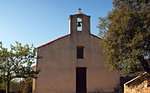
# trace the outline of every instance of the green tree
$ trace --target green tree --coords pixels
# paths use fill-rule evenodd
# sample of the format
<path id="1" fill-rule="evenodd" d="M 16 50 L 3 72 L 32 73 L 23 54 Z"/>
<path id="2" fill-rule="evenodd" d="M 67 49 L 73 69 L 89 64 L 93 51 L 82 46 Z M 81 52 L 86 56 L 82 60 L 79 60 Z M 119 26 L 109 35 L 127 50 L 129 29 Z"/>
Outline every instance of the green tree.
<path id="1" fill-rule="evenodd" d="M 0 45 L 0 75 L 1 81 L 6 82 L 6 93 L 9 93 L 9 88 L 11 80 L 15 79 L 16 78 L 27 78 L 29 77 L 36 78 L 36 74 L 40 73 L 39 72 L 39 70 L 35 71 L 32 69 L 31 65 L 35 63 L 35 59 L 37 58 L 36 54 L 36 50 L 33 46 L 33 44 L 31 47 L 27 44 L 23 46 L 22 45 L 22 44 L 18 42 L 17 41 L 15 46 L 13 45 L 10 46 L 10 49 L 4 48 L 1 42 Z"/>
<path id="2" fill-rule="evenodd" d="M 4 93 L 5 91 L 5 83 L 4 82 L 0 82 L 0 93 Z"/>
<path id="3" fill-rule="evenodd" d="M 12 93 L 16 93 L 17 88 L 18 90 L 19 84 L 19 80 L 17 79 L 13 79 L 13 81 L 12 79 L 10 83 L 10 87 L 9 91 Z"/>
<path id="4" fill-rule="evenodd" d="M 28 78 L 24 79 L 21 81 L 20 82 L 17 90 L 16 93 L 32 93 L 32 78 Z"/>
<path id="5" fill-rule="evenodd" d="M 18 81 L 17 79 L 13 79 L 10 83 L 10 92 L 12 93 L 16 93 L 16 89 L 17 90 L 19 86 Z M 1 82 L 0 85 L 0 93 L 6 93 L 5 89 L 6 83 L 7 82 Z"/>
<path id="6" fill-rule="evenodd" d="M 123 72 L 127 74 L 132 73 L 137 73 L 146 72 L 150 73 L 150 0 L 114 0 L 113 3 L 114 8 L 110 11 L 106 17 L 100 18 L 99 19 L 99 23 L 98 27 L 100 31 L 100 34 L 104 51 L 104 53 L 106 56 L 106 67 L 110 69 L 111 70 L 117 70 Z"/>

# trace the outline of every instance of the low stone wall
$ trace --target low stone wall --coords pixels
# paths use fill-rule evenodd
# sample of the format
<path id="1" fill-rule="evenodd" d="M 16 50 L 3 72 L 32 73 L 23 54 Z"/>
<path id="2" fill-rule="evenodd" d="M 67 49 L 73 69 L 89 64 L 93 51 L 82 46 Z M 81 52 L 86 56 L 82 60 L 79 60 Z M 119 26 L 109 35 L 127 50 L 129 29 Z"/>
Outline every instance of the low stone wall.
<path id="1" fill-rule="evenodd" d="M 124 84 L 124 93 L 150 93 L 150 75 L 146 73 L 147 74 L 145 74 L 141 76 L 139 76 Z"/>

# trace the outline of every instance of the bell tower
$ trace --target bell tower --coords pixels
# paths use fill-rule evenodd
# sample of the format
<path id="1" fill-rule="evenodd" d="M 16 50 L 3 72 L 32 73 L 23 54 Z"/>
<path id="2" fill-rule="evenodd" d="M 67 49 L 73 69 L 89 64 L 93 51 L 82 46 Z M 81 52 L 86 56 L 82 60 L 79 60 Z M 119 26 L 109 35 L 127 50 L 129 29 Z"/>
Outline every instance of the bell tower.
<path id="1" fill-rule="evenodd" d="M 82 13 L 80 7 L 78 10 L 80 11 L 76 14 L 72 15 L 69 16 L 70 24 L 70 34 L 79 33 L 89 33 L 90 35 L 90 16 L 88 16 Z"/>

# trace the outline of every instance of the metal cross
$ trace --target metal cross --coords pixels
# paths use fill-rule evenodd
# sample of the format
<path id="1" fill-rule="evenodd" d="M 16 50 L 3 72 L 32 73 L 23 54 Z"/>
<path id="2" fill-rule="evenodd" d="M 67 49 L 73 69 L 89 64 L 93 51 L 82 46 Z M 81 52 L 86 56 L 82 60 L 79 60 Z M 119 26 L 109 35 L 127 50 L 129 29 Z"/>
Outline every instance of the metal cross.
<path id="1" fill-rule="evenodd" d="M 81 9 L 81 8 L 78 9 L 80 13 Z"/>

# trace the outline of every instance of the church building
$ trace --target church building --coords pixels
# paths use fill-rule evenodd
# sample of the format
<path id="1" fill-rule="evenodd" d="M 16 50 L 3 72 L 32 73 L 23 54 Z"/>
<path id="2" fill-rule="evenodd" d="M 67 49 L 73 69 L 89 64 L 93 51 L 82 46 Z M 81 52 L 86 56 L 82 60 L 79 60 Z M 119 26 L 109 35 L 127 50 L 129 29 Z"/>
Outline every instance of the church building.
<path id="1" fill-rule="evenodd" d="M 69 34 L 56 39 L 45 44 L 40 46 L 37 48 L 38 54 L 41 58 L 38 59 L 36 64 L 37 68 L 40 68 L 41 72 L 36 76 L 38 77 L 35 81 L 35 93 L 113 93 L 118 87 L 120 83 L 120 77 L 118 72 L 112 71 L 107 71 L 104 67 L 104 57 L 100 43 L 101 39 L 90 32 L 90 16 L 83 14 L 79 8 L 79 12 L 77 14 L 71 15 L 69 16 L 70 28 L 70 32 Z"/>

